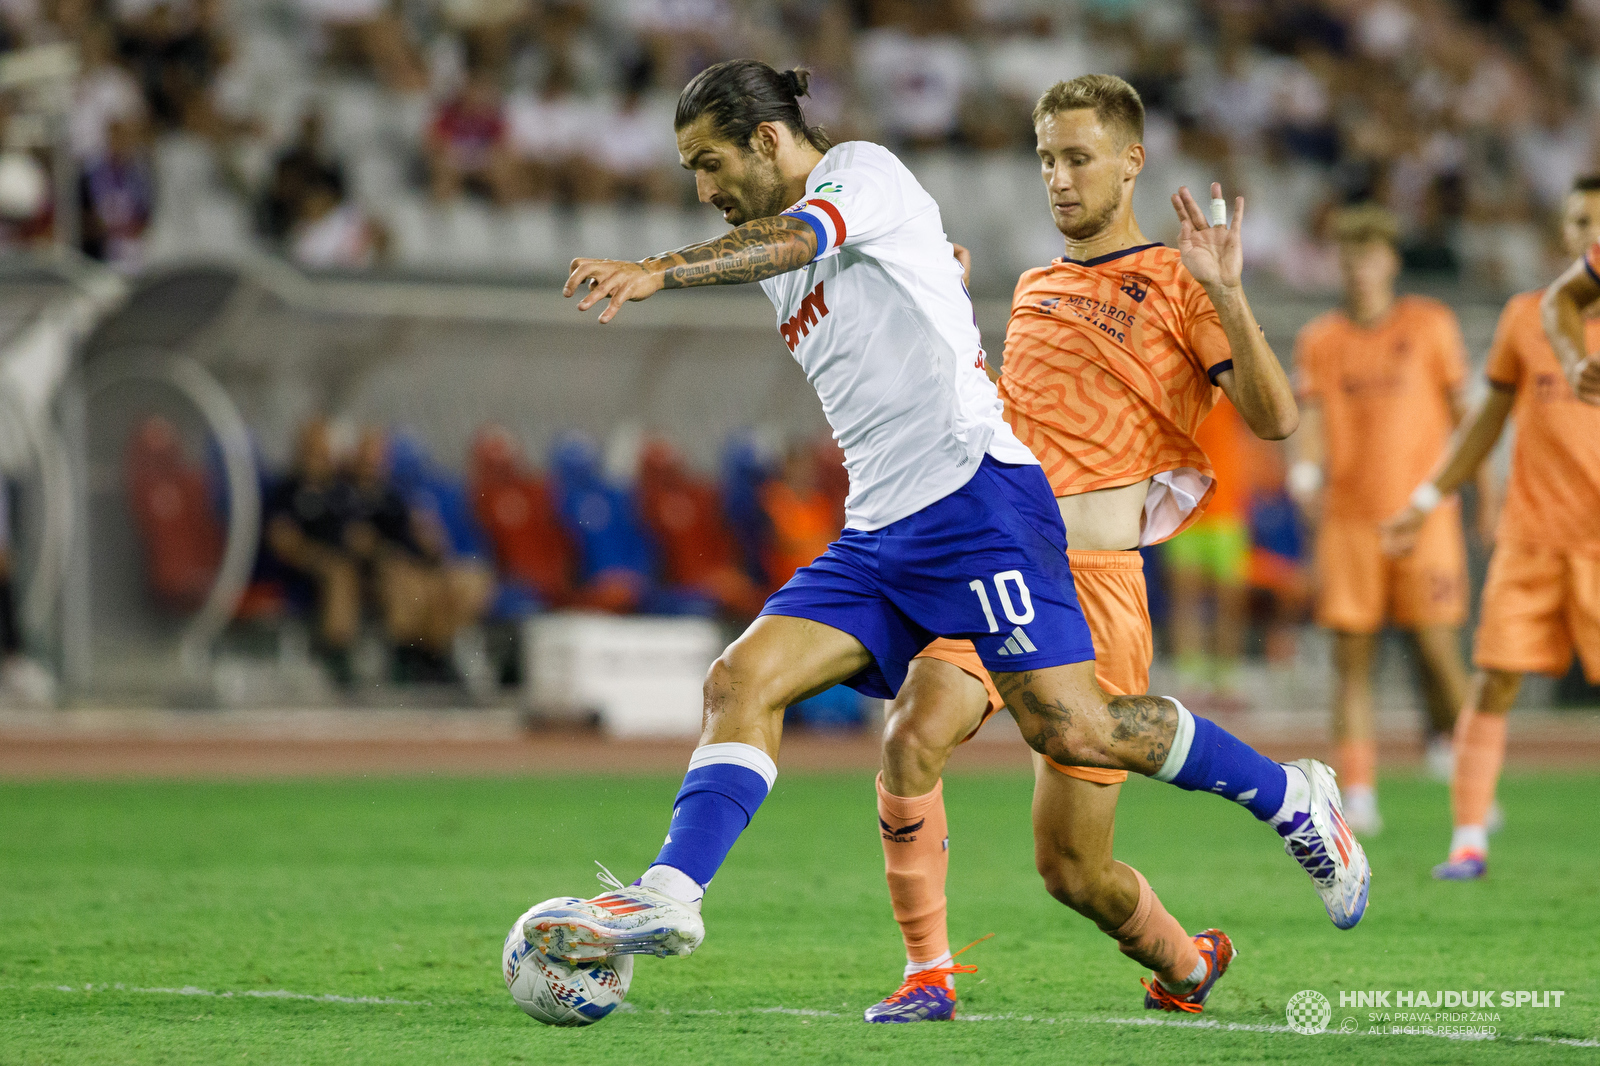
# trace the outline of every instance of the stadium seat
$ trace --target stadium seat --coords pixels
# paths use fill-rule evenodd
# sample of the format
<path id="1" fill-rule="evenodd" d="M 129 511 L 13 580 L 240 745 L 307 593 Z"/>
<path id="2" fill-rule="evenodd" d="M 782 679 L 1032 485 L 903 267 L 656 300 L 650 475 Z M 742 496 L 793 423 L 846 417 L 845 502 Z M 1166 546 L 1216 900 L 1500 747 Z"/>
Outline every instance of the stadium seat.
<path id="1" fill-rule="evenodd" d="M 515 440 L 503 428 L 492 426 L 480 430 L 473 443 L 468 489 L 476 517 L 490 544 L 502 588 L 490 610 L 493 616 L 503 618 L 530 613 L 544 606 L 563 607 L 574 600 L 577 568 L 576 547 L 560 518 L 559 511 L 544 481 L 523 465 Z"/>
<path id="2" fill-rule="evenodd" d="M 185 457 L 181 441 L 173 424 L 161 417 L 149 417 L 138 425 L 129 439 L 125 455 L 125 486 L 143 551 L 146 585 L 159 604 L 173 611 L 191 611 L 199 607 L 208 595 L 221 563 L 225 545 L 224 530 L 202 467 Z"/>
<path id="3" fill-rule="evenodd" d="M 654 589 L 652 559 L 630 495 L 605 480 L 599 450 L 590 437 L 573 433 L 556 438 L 551 463 L 560 514 L 579 547 L 581 588 L 579 601 L 582 605 L 625 614 L 639 608 Z"/>

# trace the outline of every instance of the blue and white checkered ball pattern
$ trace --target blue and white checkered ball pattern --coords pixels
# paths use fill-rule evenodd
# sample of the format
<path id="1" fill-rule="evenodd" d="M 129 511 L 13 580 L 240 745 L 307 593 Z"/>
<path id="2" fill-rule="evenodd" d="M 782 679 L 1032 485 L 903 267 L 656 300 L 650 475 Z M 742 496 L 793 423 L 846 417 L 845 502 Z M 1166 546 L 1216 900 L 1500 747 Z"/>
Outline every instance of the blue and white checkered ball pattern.
<path id="1" fill-rule="evenodd" d="M 556 905 L 581 902 L 575 898 L 557 898 L 537 904 L 517 918 L 505 939 L 502 959 L 504 979 L 513 999 L 525 1013 L 543 1023 L 559 1026 L 586 1026 L 603 1019 L 624 1002 L 630 984 L 634 959 L 630 956 L 573 964 L 539 953 L 522 935 L 523 922 L 534 913 Z"/>
<path id="2" fill-rule="evenodd" d="M 1323 1032 L 1327 1027 L 1331 1019 L 1331 1005 L 1328 999 L 1319 992 L 1312 990 L 1304 990 L 1291 997 L 1287 1005 L 1286 1014 L 1288 1026 L 1297 1032 L 1308 1035 L 1312 1035 Z"/>

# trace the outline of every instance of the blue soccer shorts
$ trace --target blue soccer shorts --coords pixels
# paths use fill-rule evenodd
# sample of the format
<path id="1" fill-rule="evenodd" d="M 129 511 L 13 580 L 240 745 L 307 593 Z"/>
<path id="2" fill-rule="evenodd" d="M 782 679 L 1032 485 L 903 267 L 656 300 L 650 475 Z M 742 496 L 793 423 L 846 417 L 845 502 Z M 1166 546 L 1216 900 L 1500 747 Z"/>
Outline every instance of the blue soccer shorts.
<path id="1" fill-rule="evenodd" d="M 936 636 L 972 640 L 985 667 L 995 673 L 1027 671 L 1093 660 L 1096 655 L 1067 561 L 1065 530 L 1052 492 L 1040 466 L 1006 464 L 987 456 L 966 486 L 909 516 L 873 532 L 850 529 L 767 600 L 761 614 L 810 619 L 853 635 L 871 652 L 875 663 L 844 683 L 867 696 L 890 699 L 898 693 L 913 658 Z"/>

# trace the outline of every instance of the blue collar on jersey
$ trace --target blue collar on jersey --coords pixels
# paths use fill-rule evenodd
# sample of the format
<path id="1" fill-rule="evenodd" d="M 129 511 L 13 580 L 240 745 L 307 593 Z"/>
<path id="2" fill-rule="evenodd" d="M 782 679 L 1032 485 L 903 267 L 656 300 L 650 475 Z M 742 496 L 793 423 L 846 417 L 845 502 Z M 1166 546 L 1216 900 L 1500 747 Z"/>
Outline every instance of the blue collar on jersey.
<path id="1" fill-rule="evenodd" d="M 1163 242 L 1153 242 L 1148 244 L 1131 247 L 1083 261 L 1076 261 L 1067 259 L 1063 256 L 1054 261 L 1067 265 L 1075 265 L 1083 267 L 1092 267 L 1129 255 L 1153 248 L 1164 246 Z"/>

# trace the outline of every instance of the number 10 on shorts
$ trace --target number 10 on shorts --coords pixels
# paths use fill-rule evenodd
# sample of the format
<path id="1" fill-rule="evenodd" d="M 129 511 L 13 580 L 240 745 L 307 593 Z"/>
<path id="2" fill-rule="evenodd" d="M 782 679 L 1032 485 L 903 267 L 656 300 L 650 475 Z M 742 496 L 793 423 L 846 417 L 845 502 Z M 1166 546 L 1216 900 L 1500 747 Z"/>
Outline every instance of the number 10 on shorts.
<path id="1" fill-rule="evenodd" d="M 1014 625 L 1026 625 L 1034 620 L 1035 614 L 1030 592 L 1019 569 L 994 574 L 992 580 L 1001 607 L 1007 619 Z M 984 581 L 980 579 L 973 579 L 968 586 L 977 595 L 991 633 L 1000 631 Z M 1012 596 L 1011 584 L 1014 584 L 1021 607 L 1020 613 Z"/>

